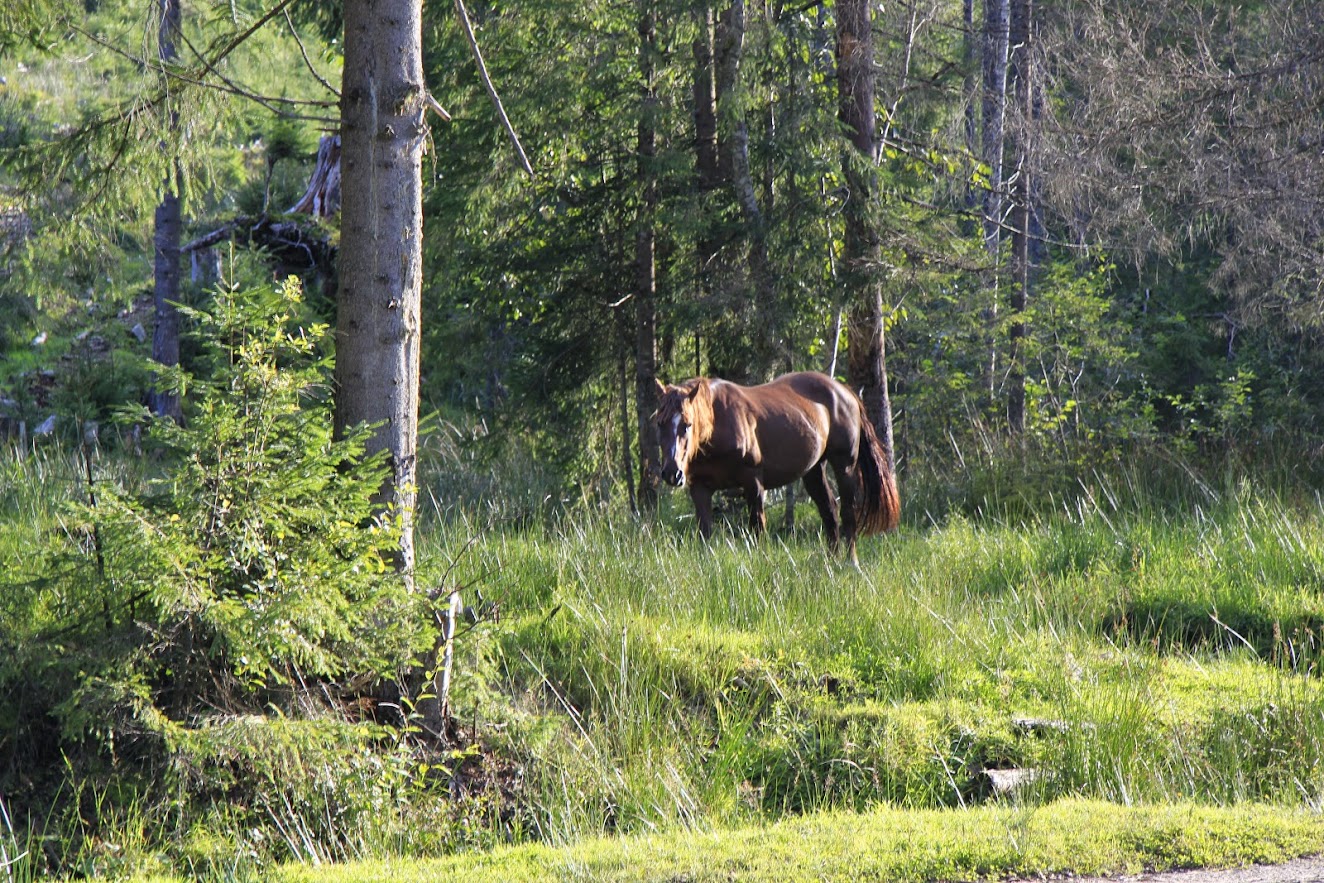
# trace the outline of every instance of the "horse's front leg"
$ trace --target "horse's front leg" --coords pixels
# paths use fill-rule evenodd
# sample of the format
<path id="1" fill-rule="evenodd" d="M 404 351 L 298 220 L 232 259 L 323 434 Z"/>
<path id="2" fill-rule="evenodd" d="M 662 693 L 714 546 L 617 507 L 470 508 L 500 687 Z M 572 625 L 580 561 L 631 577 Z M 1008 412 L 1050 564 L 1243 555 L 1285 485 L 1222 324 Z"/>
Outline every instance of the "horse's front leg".
<path id="1" fill-rule="evenodd" d="M 705 539 L 711 538 L 714 524 L 712 502 L 713 491 L 701 485 L 690 483 L 690 493 L 696 515 L 701 536 Z"/>
<path id="2" fill-rule="evenodd" d="M 756 535 L 761 535 L 766 529 L 766 517 L 764 508 L 765 500 L 764 486 L 758 477 L 754 477 L 745 487 L 745 496 L 749 509 L 751 531 Z"/>

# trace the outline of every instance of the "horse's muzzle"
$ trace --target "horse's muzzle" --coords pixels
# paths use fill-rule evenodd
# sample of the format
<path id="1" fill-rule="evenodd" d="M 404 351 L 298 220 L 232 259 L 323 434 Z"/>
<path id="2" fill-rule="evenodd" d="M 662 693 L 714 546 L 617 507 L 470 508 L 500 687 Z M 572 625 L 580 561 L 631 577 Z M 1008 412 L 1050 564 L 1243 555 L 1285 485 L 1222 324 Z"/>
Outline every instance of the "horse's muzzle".
<path id="1" fill-rule="evenodd" d="M 682 487 L 684 484 L 684 474 L 679 468 L 675 467 L 662 469 L 662 476 L 663 480 L 675 487 Z"/>

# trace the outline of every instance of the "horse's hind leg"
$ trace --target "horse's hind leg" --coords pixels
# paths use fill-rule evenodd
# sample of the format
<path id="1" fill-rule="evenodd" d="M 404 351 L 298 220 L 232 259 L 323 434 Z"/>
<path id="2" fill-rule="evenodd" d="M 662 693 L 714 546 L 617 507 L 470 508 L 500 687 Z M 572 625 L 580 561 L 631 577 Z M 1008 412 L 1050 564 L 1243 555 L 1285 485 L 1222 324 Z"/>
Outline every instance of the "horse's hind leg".
<path id="1" fill-rule="evenodd" d="M 835 550 L 838 542 L 838 513 L 836 500 L 826 483 L 824 463 L 820 461 L 802 477 L 807 492 L 815 504 L 822 519 L 825 537 L 829 547 Z"/>
<path id="2" fill-rule="evenodd" d="M 843 535 L 847 545 L 847 551 L 852 563 L 858 568 L 859 564 L 856 549 L 856 536 L 857 530 L 856 505 L 860 490 L 858 471 L 854 464 L 838 464 L 834 462 L 833 466 L 840 496 L 840 509 Z"/>

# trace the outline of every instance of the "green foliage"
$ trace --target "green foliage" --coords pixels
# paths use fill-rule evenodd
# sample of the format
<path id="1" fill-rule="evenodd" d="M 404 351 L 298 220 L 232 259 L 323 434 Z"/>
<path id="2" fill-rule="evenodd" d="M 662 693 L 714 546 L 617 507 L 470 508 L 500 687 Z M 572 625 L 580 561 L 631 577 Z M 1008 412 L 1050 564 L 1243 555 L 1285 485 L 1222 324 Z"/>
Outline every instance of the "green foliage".
<path id="1" fill-rule="evenodd" d="M 438 852 L 452 843 L 460 831 L 434 791 L 452 771 L 429 767 L 424 754 L 398 730 L 329 716 L 289 718 L 256 715 L 214 716 L 180 731 L 172 742 L 169 775 L 178 792 L 194 803 L 186 829 L 179 833 L 176 861 L 195 875 L 222 876 L 236 866 L 251 873 L 275 860 L 329 863 L 364 858 L 387 851 Z"/>
<path id="2" fill-rule="evenodd" d="M 146 351 L 154 328 L 149 303 L 152 271 L 151 214 L 166 175 L 179 171 L 187 220 L 184 238 L 210 231 L 239 212 L 259 213 L 269 204 L 284 210 L 306 186 L 314 125 L 335 120 L 326 109 L 335 99 L 308 70 L 308 63 L 333 80 L 338 59 L 309 34 L 296 44 L 288 27 L 259 29 L 237 48 L 229 43 L 253 25 L 259 10 L 230 2 L 185 8 L 180 60 L 168 76 L 156 59 L 156 4 L 108 0 L 103 2 L 20 4 L 0 19 L 0 42 L 23 37 L 4 29 L 17 21 L 53 39 L 0 57 L 0 351 L 0 410 L 7 432 L 24 423 L 29 431 L 56 413 L 58 433 L 75 436 L 81 420 L 107 421 L 116 407 L 144 399 L 149 378 L 133 358 Z M 269 258 L 231 251 L 231 280 L 249 277 L 232 268 L 252 264 L 258 280 L 271 280 Z M 186 282 L 181 297 L 189 303 L 205 299 Z M 262 108 L 235 92 L 270 97 Z"/>
<path id="3" fill-rule="evenodd" d="M 165 784 L 181 788 L 172 827 L 209 807 L 220 812 L 226 795 L 302 787 L 281 752 L 316 752 L 306 763 L 326 771 L 342 762 L 362 766 L 360 778 L 331 777 L 284 808 L 258 803 L 259 818 L 225 817 L 269 832 L 294 818 L 309 826 L 328 813 L 375 841 L 361 824 L 400 783 L 373 773 L 379 752 L 362 747 L 385 734 L 335 723 L 247 728 L 254 751 L 237 755 L 240 724 L 198 722 L 203 711 L 241 715 L 275 707 L 296 713 L 337 680 L 391 674 L 407 666 L 431 621 L 392 568 L 397 522 L 378 513 L 374 500 L 386 472 L 381 457 L 364 457 L 366 427 L 332 438 L 324 325 L 300 324 L 300 287 L 292 279 L 275 288 L 218 291 L 210 309 L 187 311 L 200 343 L 199 372 L 175 369 L 159 375 L 189 401 L 184 425 L 138 413 L 155 466 L 109 472 L 88 445 L 72 461 L 41 456 L 6 460 L 5 533 L 0 536 L 6 574 L 0 687 L 10 699 L 0 720 L 0 742 L 13 770 L 17 761 L 41 773 L 3 786 L 8 793 L 51 795 L 53 775 L 66 782 L 67 795 L 53 800 L 50 823 L 65 830 L 68 855 L 45 857 L 58 865 L 93 857 L 104 831 L 140 819 L 143 851 L 159 849 Z M 315 839 L 332 843 L 350 830 L 320 826 Z M 35 491 L 61 487 L 64 507 Z M 244 846 L 259 857 L 269 855 L 272 841 Z M 62 750 L 77 760 L 61 773 L 56 762 Z"/>
<path id="4" fill-rule="evenodd" d="M 60 36 L 60 19 L 73 9 L 75 0 L 16 0 L 0 10 L 0 54 L 8 54 L 18 49 L 39 52 L 50 52 L 58 44 Z"/>
<path id="5" fill-rule="evenodd" d="M 235 160 L 259 132 L 274 137 L 281 158 L 306 154 L 304 127 L 322 111 L 326 123 L 334 122 L 334 98 L 308 70 L 303 53 L 287 29 L 260 28 L 239 45 L 235 41 L 252 27 L 259 12 L 233 3 L 207 4 L 184 10 L 178 59 L 166 67 L 156 58 L 157 7 L 122 0 L 108 0 L 84 10 L 83 4 L 52 4 L 43 21 L 65 33 L 61 51 L 81 60 L 30 57 L 16 66 L 0 61 L 8 87 L 0 87 L 0 107 L 33 105 L 27 142 L 0 155 L 8 183 L 21 183 L 33 206 L 49 210 L 56 219 L 95 227 L 150 220 L 149 208 L 157 203 L 162 180 L 180 170 L 184 184 L 186 213 L 197 217 L 225 207 L 237 185 Z M 302 47 L 324 68 L 320 44 L 310 40 Z"/>
<path id="6" fill-rule="evenodd" d="M 190 671 L 230 670 L 242 683 L 269 686 L 294 684 L 301 678 L 385 670 L 403 657 L 413 638 L 408 629 L 382 631 L 383 620 L 411 620 L 389 562 L 396 523 L 376 516 L 373 498 L 386 475 L 381 456 L 364 460 L 367 427 L 333 441 L 326 386 L 331 364 L 319 350 L 326 326 L 295 326 L 301 291 L 293 279 L 276 289 L 219 292 L 209 311 L 185 309 L 204 345 L 201 360 L 211 368 L 209 377 L 178 370 L 158 372 L 165 386 L 190 401 L 184 425 L 140 413 L 152 445 L 160 448 L 172 469 L 136 489 L 109 488 L 78 515 L 99 529 L 105 549 L 105 567 L 123 596 L 138 598 L 151 609 L 164 643 L 159 651 L 178 679 L 188 679 Z"/>

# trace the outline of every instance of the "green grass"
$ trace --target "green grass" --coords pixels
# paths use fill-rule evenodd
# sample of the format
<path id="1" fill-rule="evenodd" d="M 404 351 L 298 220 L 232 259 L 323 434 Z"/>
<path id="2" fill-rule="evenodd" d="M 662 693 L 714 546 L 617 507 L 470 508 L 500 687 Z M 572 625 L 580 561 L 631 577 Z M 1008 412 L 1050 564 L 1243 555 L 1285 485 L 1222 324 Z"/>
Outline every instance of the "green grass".
<path id="1" fill-rule="evenodd" d="M 1197 802 L 1224 807 L 1257 800 L 1319 807 L 1324 789 L 1324 698 L 1318 678 L 1320 511 L 1238 497 L 1186 517 L 1123 514 L 1084 507 L 1016 525 L 959 518 L 866 544 L 859 574 L 826 553 L 812 536 L 773 537 L 758 545 L 730 533 L 705 546 L 680 527 L 598 521 L 480 538 L 459 568 L 466 575 L 487 574 L 486 594 L 500 598 L 506 617 L 483 651 L 487 674 L 517 711 L 503 749 L 528 760 L 528 824 L 544 839 L 559 844 L 598 834 L 737 824 L 837 808 L 863 809 L 881 803 L 917 809 L 973 805 L 989 798 L 989 770 L 1032 767 L 1041 773 L 1029 802 L 1079 796 L 1128 803 Z M 454 547 L 462 537 L 440 530 L 431 542 Z M 1055 723 L 1032 731 L 1019 722 L 1027 717 Z"/>
<path id="2" fill-rule="evenodd" d="M 574 507 L 554 519 L 518 517 L 519 527 L 491 527 L 479 509 L 468 518 L 425 516 L 419 547 L 428 582 L 445 579 L 498 604 L 501 618 L 466 634 L 459 645 L 453 699 L 476 754 L 433 761 L 424 773 L 401 744 L 382 752 L 380 775 L 363 740 L 337 764 L 335 743 L 317 749 L 319 770 L 352 769 L 359 782 L 319 785 L 314 799 L 282 805 L 265 835 L 231 828 L 237 813 L 183 819 L 138 798 L 136 818 L 169 820 L 170 831 L 133 835 L 140 856 L 118 859 L 116 869 L 203 868 L 212 877 L 266 876 L 278 861 L 345 860 L 344 879 L 478 877 L 617 879 L 925 878 L 1234 864 L 1324 849 L 1324 686 L 1319 678 L 1324 511 L 1316 498 L 1277 495 L 1244 482 L 1178 489 L 1123 470 L 1111 483 L 1099 479 L 1019 520 L 953 512 L 927 524 L 917 512 L 898 534 L 862 543 L 859 572 L 821 546 L 816 517 L 802 508 L 799 530 L 754 541 L 728 528 L 704 544 L 676 498 L 656 521 Z M 53 499 L 81 491 L 60 457 L 7 465 L 20 482 L 1 493 L 0 550 L 17 567 L 23 543 L 58 524 Z M 1009 800 L 995 796 L 991 772 L 1033 769 L 1033 780 Z M 254 793 L 302 794 L 296 782 L 283 792 L 277 763 Z M 341 822 L 384 794 L 369 827 Z M 191 770 L 203 788 L 243 770 Z M 13 597 L 15 614 L 43 611 L 35 595 L 27 608 Z"/>
<path id="3" fill-rule="evenodd" d="M 430 860 L 391 859 L 334 867 L 285 866 L 274 879 L 326 883 L 373 881 L 501 880 L 505 883 L 548 880 L 675 881 L 744 881 L 833 880 L 912 881 L 990 879 L 1057 874 L 1111 874 L 1190 867 L 1228 867 L 1281 861 L 1324 849 L 1324 823 L 1317 815 L 1258 806 L 1225 811 L 1187 805 L 1137 808 L 1074 800 L 1036 809 L 1005 806 L 966 810 L 908 812 L 879 808 L 858 815 L 833 812 L 737 830 L 708 830 L 624 839 L 598 838 L 559 848 L 537 845 L 497 849 L 485 854 Z"/>

